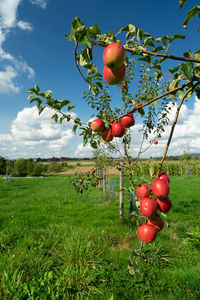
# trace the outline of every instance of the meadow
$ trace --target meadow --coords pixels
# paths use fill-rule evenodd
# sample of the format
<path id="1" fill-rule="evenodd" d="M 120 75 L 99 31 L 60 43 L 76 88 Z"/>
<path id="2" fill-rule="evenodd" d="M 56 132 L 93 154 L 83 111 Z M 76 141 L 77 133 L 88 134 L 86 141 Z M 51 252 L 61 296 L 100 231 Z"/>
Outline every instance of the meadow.
<path id="1" fill-rule="evenodd" d="M 153 243 L 144 246 L 142 259 L 138 261 L 138 272 L 132 273 L 128 263 L 131 254 L 140 248 L 140 243 L 136 235 L 136 228 L 141 220 L 128 215 L 128 194 L 125 200 L 125 216 L 123 221 L 119 220 L 118 177 L 113 177 L 116 181 L 116 193 L 103 193 L 99 187 L 92 188 L 82 194 L 77 193 L 66 176 L 53 176 L 55 177 L 31 178 L 15 178 L 10 182 L 6 182 L 4 178 L 0 177 L 0 299 L 115 299 L 200 299 L 200 230 L 199 226 L 200 216 L 200 177 L 171 176 L 171 187 L 170 196 L 174 205 L 167 215 L 169 226 L 165 225 L 164 229 Z"/>

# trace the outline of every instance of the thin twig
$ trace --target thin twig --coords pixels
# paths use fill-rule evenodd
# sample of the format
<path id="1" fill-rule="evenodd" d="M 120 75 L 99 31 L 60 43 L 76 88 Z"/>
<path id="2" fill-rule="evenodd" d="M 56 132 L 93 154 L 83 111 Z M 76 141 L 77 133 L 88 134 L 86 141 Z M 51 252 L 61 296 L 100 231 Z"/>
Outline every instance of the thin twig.
<path id="1" fill-rule="evenodd" d="M 183 96 L 183 97 L 178 106 L 176 111 L 176 115 L 175 115 L 173 123 L 171 129 L 170 133 L 165 149 L 163 156 L 159 164 L 159 168 L 157 174 L 161 171 L 163 163 L 166 157 L 169 146 L 171 142 L 171 141 L 174 131 L 179 115 L 180 110 L 183 103 L 187 96 L 190 92 L 191 91 L 200 83 L 198 81 L 194 86 L 188 89 Z"/>
<path id="2" fill-rule="evenodd" d="M 189 58 L 181 57 L 169 54 L 163 53 L 158 53 L 150 51 L 144 49 L 140 49 L 141 53 L 146 54 L 150 54 L 148 55 L 163 57 L 168 59 L 184 61 L 188 62 L 193 62 L 200 63 L 200 61 L 199 59 L 191 58 L 191 57 Z M 137 49 L 136 48 L 132 48 L 125 46 L 124 45 L 124 49 L 129 52 L 133 53 L 137 53 Z M 92 46 L 93 45 L 96 45 L 101 47 L 105 47 L 109 44 L 103 44 L 99 42 L 93 41 L 91 41 Z"/>

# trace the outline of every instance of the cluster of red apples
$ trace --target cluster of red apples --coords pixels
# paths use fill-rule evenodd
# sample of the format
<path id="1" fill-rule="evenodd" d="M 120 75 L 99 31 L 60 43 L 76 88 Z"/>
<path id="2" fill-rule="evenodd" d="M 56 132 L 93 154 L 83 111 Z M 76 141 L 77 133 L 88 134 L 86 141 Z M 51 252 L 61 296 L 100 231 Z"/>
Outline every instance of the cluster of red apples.
<path id="1" fill-rule="evenodd" d="M 123 80 L 125 78 L 126 72 L 126 68 L 124 63 L 126 56 L 124 48 L 122 44 L 117 42 L 116 43 L 112 43 L 110 44 L 104 49 L 103 56 L 104 67 L 103 68 L 103 76 L 106 82 L 111 85 L 120 84 Z"/>
<path id="2" fill-rule="evenodd" d="M 136 192 L 137 198 L 140 199 L 140 212 L 142 216 L 146 217 L 146 223 L 142 223 L 137 230 L 137 236 L 142 242 L 149 243 L 153 242 L 156 238 L 158 232 L 162 230 L 164 226 L 164 221 L 157 212 L 159 211 L 163 213 L 167 213 L 171 208 L 172 204 L 170 197 L 168 196 L 169 192 L 169 187 L 170 179 L 166 172 L 160 172 L 157 178 L 151 183 L 151 189 L 147 184 L 142 184 L 137 187 Z"/>
<path id="3" fill-rule="evenodd" d="M 128 114 L 123 116 L 119 118 L 118 122 L 110 122 L 110 127 L 108 128 L 106 128 L 104 121 L 101 119 L 97 119 L 91 122 L 91 130 L 96 132 L 100 133 L 103 140 L 107 142 L 112 141 L 113 137 L 123 137 L 124 133 L 125 135 L 126 128 L 129 128 L 135 124 L 135 120 L 133 115 L 132 113 L 128 113 Z"/>

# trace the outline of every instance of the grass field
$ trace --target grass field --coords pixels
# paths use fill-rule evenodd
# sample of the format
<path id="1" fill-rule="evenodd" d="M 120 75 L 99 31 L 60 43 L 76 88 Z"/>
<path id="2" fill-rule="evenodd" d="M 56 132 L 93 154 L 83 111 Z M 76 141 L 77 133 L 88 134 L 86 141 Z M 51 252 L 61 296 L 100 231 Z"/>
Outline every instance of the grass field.
<path id="1" fill-rule="evenodd" d="M 170 224 L 170 228 L 165 227 L 159 234 L 155 242 L 144 247 L 144 260 L 139 261 L 139 272 L 134 275 L 130 274 L 128 268 L 128 259 L 132 251 L 139 248 L 140 244 L 136 236 L 136 226 L 138 220 L 128 217 L 128 198 L 125 204 L 125 217 L 123 223 L 119 219 L 119 206 L 117 194 L 103 194 L 99 188 L 92 188 L 81 195 L 77 194 L 67 178 L 62 177 L 34 178 L 16 178 L 8 184 L 2 177 L 0 182 L 0 299 L 123 299 L 200 299 L 200 229 L 199 225 L 200 217 L 200 177 L 171 177 L 171 190 L 170 195 L 173 202 L 173 207 L 167 215 L 167 220 Z M 117 183 L 116 192 L 118 189 L 118 178 L 114 177 Z"/>

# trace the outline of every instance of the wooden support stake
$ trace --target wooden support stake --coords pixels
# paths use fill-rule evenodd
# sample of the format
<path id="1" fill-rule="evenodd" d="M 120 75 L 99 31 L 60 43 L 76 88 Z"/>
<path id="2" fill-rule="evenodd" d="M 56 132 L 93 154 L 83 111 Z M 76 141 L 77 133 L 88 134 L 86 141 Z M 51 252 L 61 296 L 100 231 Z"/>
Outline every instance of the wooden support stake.
<path id="1" fill-rule="evenodd" d="M 120 202 L 120 219 L 123 219 L 124 213 L 124 189 L 123 191 L 124 183 L 124 174 L 123 167 L 120 172 L 120 200 L 119 198 Z"/>

